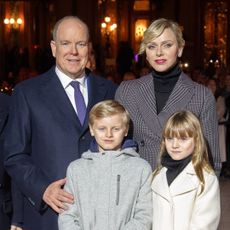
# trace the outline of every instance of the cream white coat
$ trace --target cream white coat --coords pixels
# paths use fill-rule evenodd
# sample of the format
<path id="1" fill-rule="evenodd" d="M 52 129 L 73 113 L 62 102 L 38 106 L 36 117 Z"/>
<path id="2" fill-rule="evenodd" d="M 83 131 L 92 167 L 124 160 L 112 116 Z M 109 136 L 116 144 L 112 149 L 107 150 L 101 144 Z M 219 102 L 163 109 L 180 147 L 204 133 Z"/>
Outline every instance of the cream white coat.
<path id="1" fill-rule="evenodd" d="M 160 173 L 154 178 L 152 183 L 153 203 L 153 226 L 152 230 L 217 230 L 220 218 L 220 197 L 218 180 L 214 173 L 210 174 L 204 171 L 205 185 L 204 191 L 199 195 L 201 187 L 198 179 L 195 173 L 192 163 L 190 162 L 180 174 L 174 180 L 169 187 L 167 182 L 166 173 L 167 169 L 165 167 L 161 169 Z"/>

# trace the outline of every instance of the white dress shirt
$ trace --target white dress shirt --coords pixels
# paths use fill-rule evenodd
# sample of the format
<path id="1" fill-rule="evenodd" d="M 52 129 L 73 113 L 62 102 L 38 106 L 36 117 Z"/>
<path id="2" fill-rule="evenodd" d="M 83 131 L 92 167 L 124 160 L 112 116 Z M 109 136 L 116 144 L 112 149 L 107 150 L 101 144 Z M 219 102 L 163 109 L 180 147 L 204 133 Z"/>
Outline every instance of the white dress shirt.
<path id="1" fill-rule="evenodd" d="M 56 65 L 55 71 L 62 85 L 65 90 L 76 113 L 78 113 L 77 112 L 74 95 L 74 88 L 69 84 L 74 80 L 59 70 L 57 66 Z M 85 76 L 82 77 L 75 80 L 76 82 L 77 80 L 80 84 L 80 91 L 82 92 L 86 106 L 87 108 L 88 102 L 88 92 L 87 81 Z"/>

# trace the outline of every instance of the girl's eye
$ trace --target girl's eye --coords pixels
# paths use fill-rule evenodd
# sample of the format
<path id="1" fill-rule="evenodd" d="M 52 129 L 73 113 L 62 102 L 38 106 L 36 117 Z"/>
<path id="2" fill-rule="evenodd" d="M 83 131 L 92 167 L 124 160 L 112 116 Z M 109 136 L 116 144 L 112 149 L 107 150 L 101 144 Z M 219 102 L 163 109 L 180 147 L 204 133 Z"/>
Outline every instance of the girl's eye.
<path id="1" fill-rule="evenodd" d="M 165 140 L 169 141 L 173 139 L 174 138 L 166 137 Z"/>

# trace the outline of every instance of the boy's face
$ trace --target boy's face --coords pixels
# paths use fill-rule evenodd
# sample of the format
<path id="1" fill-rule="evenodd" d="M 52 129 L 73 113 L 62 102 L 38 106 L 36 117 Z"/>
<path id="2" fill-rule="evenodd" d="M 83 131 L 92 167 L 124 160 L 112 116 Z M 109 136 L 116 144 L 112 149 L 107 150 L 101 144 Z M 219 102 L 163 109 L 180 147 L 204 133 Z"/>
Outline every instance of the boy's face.
<path id="1" fill-rule="evenodd" d="M 101 152 L 107 150 L 120 150 L 121 146 L 121 144 L 125 136 L 127 136 L 128 130 L 128 128 L 126 124 L 123 119 L 122 115 L 119 114 L 95 120 L 92 126 L 90 124 L 90 129 L 91 135 L 95 137 L 97 143 L 98 143 L 100 153 Z"/>

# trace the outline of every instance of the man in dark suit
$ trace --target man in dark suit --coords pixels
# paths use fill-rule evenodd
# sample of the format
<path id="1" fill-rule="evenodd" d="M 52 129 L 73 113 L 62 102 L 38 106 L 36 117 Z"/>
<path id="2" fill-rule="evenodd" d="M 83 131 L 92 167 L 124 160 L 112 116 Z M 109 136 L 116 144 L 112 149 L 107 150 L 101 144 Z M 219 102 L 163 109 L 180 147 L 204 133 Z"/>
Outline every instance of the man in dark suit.
<path id="1" fill-rule="evenodd" d="M 98 102 L 107 99 L 112 99 L 115 93 L 116 87 L 112 82 L 90 74 L 86 74 L 85 67 L 88 60 L 89 50 L 88 46 L 89 38 L 88 28 L 85 23 L 75 16 L 67 16 L 56 23 L 53 30 L 53 39 L 51 42 L 51 47 L 53 55 L 56 59 L 56 66 L 52 68 L 47 72 L 37 77 L 25 81 L 17 85 L 13 91 L 12 100 L 12 104 L 9 114 L 9 121 L 6 127 L 6 139 L 4 147 L 5 153 L 5 166 L 8 172 L 23 195 L 23 224 L 21 227 L 25 230 L 57 230 L 57 214 L 66 208 L 64 202 L 70 203 L 73 202 L 73 196 L 62 189 L 65 182 L 66 169 L 70 162 L 80 157 L 82 153 L 88 149 L 91 138 L 88 126 L 88 113 L 92 106 Z M 78 103 L 75 104 L 75 90 L 72 85 L 72 81 L 77 81 L 80 86 L 81 96 L 83 96 L 86 107 L 86 113 L 85 118 L 81 124 L 80 120 L 80 111 L 78 109 Z"/>
<path id="2" fill-rule="evenodd" d="M 0 229 L 3 230 L 8 230 L 10 227 L 10 219 L 12 211 L 11 200 L 10 183 L 10 179 L 8 175 L 6 173 L 3 166 L 3 160 L 2 139 L 2 135 L 7 119 L 8 114 L 9 96 L 8 96 L 4 94 L 0 93 L 0 144 Z"/>

